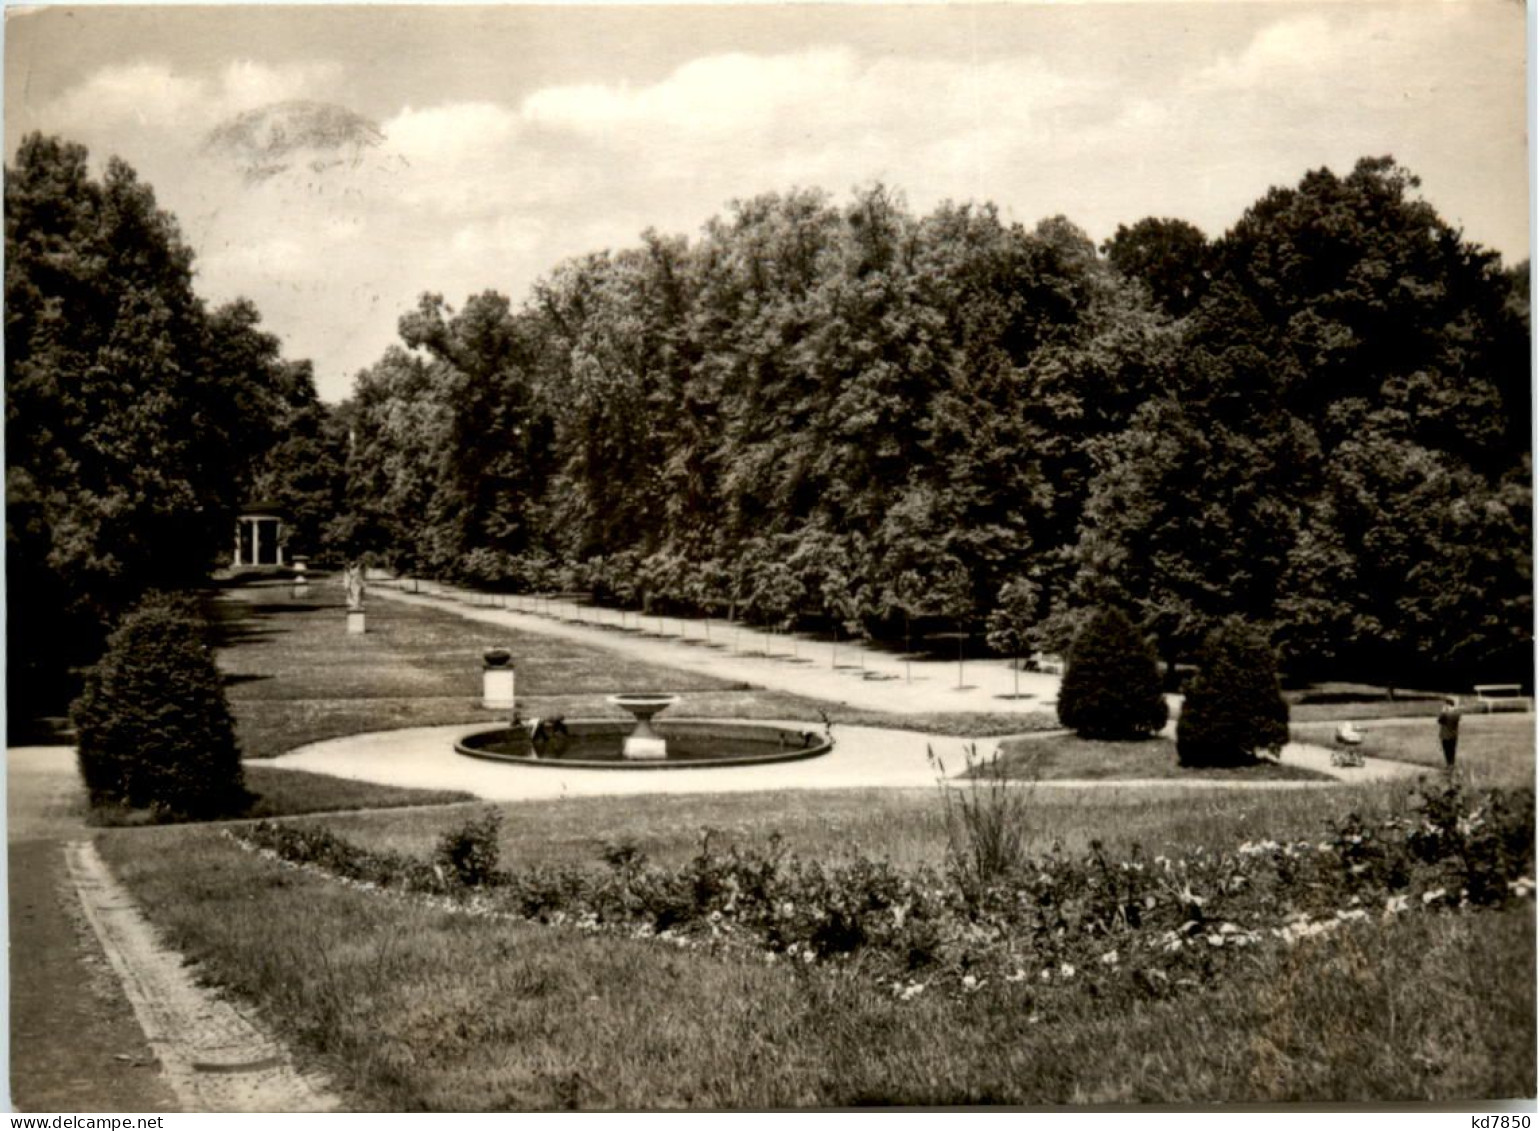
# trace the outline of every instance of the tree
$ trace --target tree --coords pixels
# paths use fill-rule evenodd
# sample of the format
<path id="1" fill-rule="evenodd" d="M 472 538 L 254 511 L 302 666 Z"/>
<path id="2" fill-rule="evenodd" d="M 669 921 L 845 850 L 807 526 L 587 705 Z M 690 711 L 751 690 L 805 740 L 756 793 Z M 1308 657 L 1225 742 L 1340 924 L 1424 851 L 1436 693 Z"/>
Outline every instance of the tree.
<path id="1" fill-rule="evenodd" d="M 240 812 L 247 800 L 233 723 L 220 674 L 204 641 L 204 626 L 185 601 L 154 594 L 128 613 L 110 636 L 104 656 L 88 673 L 84 690 L 71 711 L 78 734 L 78 761 L 93 804 L 147 807 L 181 816 L 206 817 Z"/>
<path id="2" fill-rule="evenodd" d="M 1129 227 L 1120 223 L 1113 237 L 1102 246 L 1114 268 L 1126 277 L 1140 282 L 1148 288 L 1154 301 L 1172 317 L 1182 317 L 1191 311 L 1206 294 L 1215 265 L 1215 256 L 1207 238 L 1197 227 L 1183 220 L 1146 218 Z"/>
<path id="3" fill-rule="evenodd" d="M 1169 709 L 1162 693 L 1158 663 L 1151 647 L 1122 610 L 1113 605 L 1093 614 L 1071 648 L 1058 699 L 1058 712 L 1061 722 L 1086 738 L 1121 740 L 1144 738 L 1166 724 Z"/>
<path id="4" fill-rule="evenodd" d="M 209 314 L 193 288 L 193 258 L 174 221 L 126 163 L 112 158 L 99 181 L 90 175 L 85 148 L 34 133 L 23 140 L 5 177 L 7 549 L 11 592 L 26 595 L 9 606 L 8 716 L 14 725 L 68 702 L 72 670 L 98 657 L 108 627 L 152 587 L 172 588 L 200 581 L 226 553 L 237 508 L 292 406 L 314 395 L 308 373 L 282 363 L 275 338 L 259 330 L 256 308 L 240 300 Z"/>
<path id="5" fill-rule="evenodd" d="M 747 603 L 748 612 L 777 630 L 784 629 L 790 634 L 805 593 L 801 581 L 787 563 L 775 557 L 755 563 Z M 790 642 L 795 656 L 796 641 L 793 635 Z"/>
<path id="6" fill-rule="evenodd" d="M 1289 709 L 1279 690 L 1275 655 L 1266 637 L 1239 618 L 1229 618 L 1209 636 L 1199 660 L 1199 669 L 1190 683 L 1178 722 L 1177 737 L 1179 760 L 1186 766 L 1243 765 L 1254 761 L 1257 749 L 1266 749 L 1276 754 L 1289 739 Z"/>
<path id="7" fill-rule="evenodd" d="M 1041 588 L 1029 578 L 1019 576 L 1001 587 L 996 606 L 990 613 L 987 622 L 987 642 L 994 652 L 1013 658 L 1013 698 L 1020 699 L 1019 676 L 1022 659 L 1034 642 L 1033 636 L 1039 617 Z"/>

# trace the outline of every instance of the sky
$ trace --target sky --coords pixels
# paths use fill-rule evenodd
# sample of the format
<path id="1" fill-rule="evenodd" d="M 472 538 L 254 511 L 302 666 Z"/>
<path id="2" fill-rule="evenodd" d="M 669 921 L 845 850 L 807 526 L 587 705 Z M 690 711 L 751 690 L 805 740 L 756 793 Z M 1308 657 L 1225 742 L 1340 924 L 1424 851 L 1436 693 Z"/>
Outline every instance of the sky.
<path id="1" fill-rule="evenodd" d="M 1218 237 L 1263 193 L 1324 165 L 1345 174 L 1359 157 L 1390 154 L 1421 178 L 1423 195 L 1470 239 L 1516 262 L 1530 254 L 1524 6 L 1519 0 L 1515 1 L 1026 3 L 978 5 L 419 6 L 6 7 L 4 92 L 7 160 L 27 133 L 38 129 L 87 144 L 98 168 L 115 153 L 150 183 L 196 253 L 198 290 L 210 303 L 250 297 L 290 359 L 311 358 L 322 398 L 337 402 L 396 339 L 396 320 L 429 291 L 456 305 L 488 288 L 521 302 L 566 257 L 633 245 L 647 228 L 693 236 L 734 199 L 817 186 L 839 201 L 877 180 L 899 190 L 917 215 L 944 201 L 990 201 L 1023 225 L 1062 213 L 1099 242 L 1144 216 L 1182 217 Z M 342 108 L 366 125 L 342 149 L 302 149 L 277 162 L 209 143 L 210 131 L 263 108 L 298 101 Z"/>

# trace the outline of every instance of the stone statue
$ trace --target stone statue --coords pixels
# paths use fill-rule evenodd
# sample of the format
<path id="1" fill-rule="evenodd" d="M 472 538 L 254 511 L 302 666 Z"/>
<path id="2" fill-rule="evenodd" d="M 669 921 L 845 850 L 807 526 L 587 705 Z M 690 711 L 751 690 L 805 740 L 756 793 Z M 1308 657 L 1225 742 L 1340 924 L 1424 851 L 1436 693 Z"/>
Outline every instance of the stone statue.
<path id="1" fill-rule="evenodd" d="M 349 610 L 362 610 L 364 606 L 364 573 L 363 566 L 359 563 L 352 563 L 345 567 L 344 580 L 348 606 Z"/>

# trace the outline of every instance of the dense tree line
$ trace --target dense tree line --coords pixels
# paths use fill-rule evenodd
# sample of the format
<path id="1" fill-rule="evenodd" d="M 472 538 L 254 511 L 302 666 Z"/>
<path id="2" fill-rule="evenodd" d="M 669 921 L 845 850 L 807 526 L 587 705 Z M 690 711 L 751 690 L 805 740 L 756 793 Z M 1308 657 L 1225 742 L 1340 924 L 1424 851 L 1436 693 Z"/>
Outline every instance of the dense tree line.
<path id="1" fill-rule="evenodd" d="M 72 690 L 71 671 L 97 659 L 110 624 L 149 590 L 197 584 L 230 548 L 236 507 L 261 481 L 284 478 L 270 458 L 277 445 L 323 415 L 308 366 L 283 361 L 277 339 L 260 329 L 258 312 L 243 300 L 209 311 L 193 290 L 193 258 L 173 222 L 128 165 L 113 158 L 100 178 L 92 177 L 84 147 L 34 134 L 25 139 L 5 174 L 7 644 L 9 717 L 18 723 L 40 712 L 61 712 Z"/>
<path id="2" fill-rule="evenodd" d="M 81 147 L 34 135 L 6 171 L 7 520 L 12 704 L 96 654 L 109 624 L 147 590 L 198 581 L 229 547 L 234 506 L 247 494 L 277 498 L 294 516 L 294 547 L 523 590 L 580 587 L 614 602 L 898 637 L 929 621 L 990 636 L 1003 651 L 1066 647 L 1093 609 L 1123 608 L 1168 662 L 1192 657 L 1215 624 L 1238 615 L 1266 633 L 1293 674 L 1526 675 L 1531 625 L 1528 273 L 1467 242 L 1416 195 L 1417 180 L 1388 159 L 1363 160 L 1346 177 L 1322 169 L 1264 196 L 1217 240 L 1181 221 L 1149 218 L 1122 228 L 1100 249 L 1062 216 L 1026 228 L 985 205 L 944 205 L 918 218 L 880 184 L 839 203 L 807 190 L 738 201 L 691 240 L 646 232 L 637 246 L 562 263 L 519 306 L 490 291 L 454 307 L 430 294 L 400 320 L 401 342 L 357 378 L 353 397 L 333 411 L 317 401 L 309 365 L 285 361 L 248 302 L 208 311 L 193 290 L 192 256 L 148 189 L 119 161 L 94 180 Z"/>
<path id="3" fill-rule="evenodd" d="M 1184 222 L 1150 218 L 1120 229 L 1101 250 L 1063 217 L 1026 229 L 986 206 L 946 204 L 916 219 L 887 188 L 869 187 L 841 208 L 814 191 L 737 201 L 693 242 L 646 232 L 640 246 L 561 264 L 519 309 L 494 292 L 472 297 L 459 311 L 432 295 L 401 320 L 402 343 L 360 376 L 346 413 L 355 441 L 349 465 L 354 551 L 372 551 L 405 568 L 525 588 L 579 586 L 631 604 L 742 612 L 765 623 L 818 622 L 842 631 L 894 632 L 912 617 L 946 617 L 977 628 L 1009 593 L 1014 624 L 1036 622 L 1038 643 L 1064 646 L 1092 607 L 1125 607 L 1171 661 L 1189 657 L 1222 618 L 1239 614 L 1270 633 L 1292 671 L 1486 672 L 1524 667 L 1531 622 L 1527 265 L 1510 271 L 1443 221 L 1391 159 L 1364 159 L 1345 177 L 1323 169 L 1265 195 L 1216 241 Z"/>

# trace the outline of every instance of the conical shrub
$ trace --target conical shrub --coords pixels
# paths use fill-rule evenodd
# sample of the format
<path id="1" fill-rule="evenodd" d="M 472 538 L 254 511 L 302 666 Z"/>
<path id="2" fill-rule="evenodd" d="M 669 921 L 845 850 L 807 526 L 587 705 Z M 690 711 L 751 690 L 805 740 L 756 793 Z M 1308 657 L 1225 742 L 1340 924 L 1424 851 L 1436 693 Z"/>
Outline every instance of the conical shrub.
<path id="1" fill-rule="evenodd" d="M 185 601 L 156 594 L 126 615 L 109 638 L 104 655 L 87 674 L 83 692 L 71 709 L 78 736 L 78 764 L 93 804 L 149 808 L 175 816 L 207 817 L 238 811 L 247 800 L 233 723 L 220 674 L 204 641 L 203 622 Z"/>
<path id="2" fill-rule="evenodd" d="M 1158 661 L 1149 644 L 1121 609 L 1113 607 L 1096 612 L 1077 637 L 1071 649 L 1058 700 L 1058 714 L 1062 723 L 1088 739 L 1134 739 L 1147 737 L 1164 725 L 1168 717 L 1168 708 L 1162 692 Z"/>
<path id="3" fill-rule="evenodd" d="M 1179 762 L 1188 766 L 1240 765 L 1254 761 L 1256 749 L 1279 750 L 1289 739 L 1289 711 L 1278 684 L 1276 655 L 1266 637 L 1240 620 L 1232 617 L 1215 630 L 1205 643 L 1197 672 L 1190 683 L 1177 728 Z"/>

